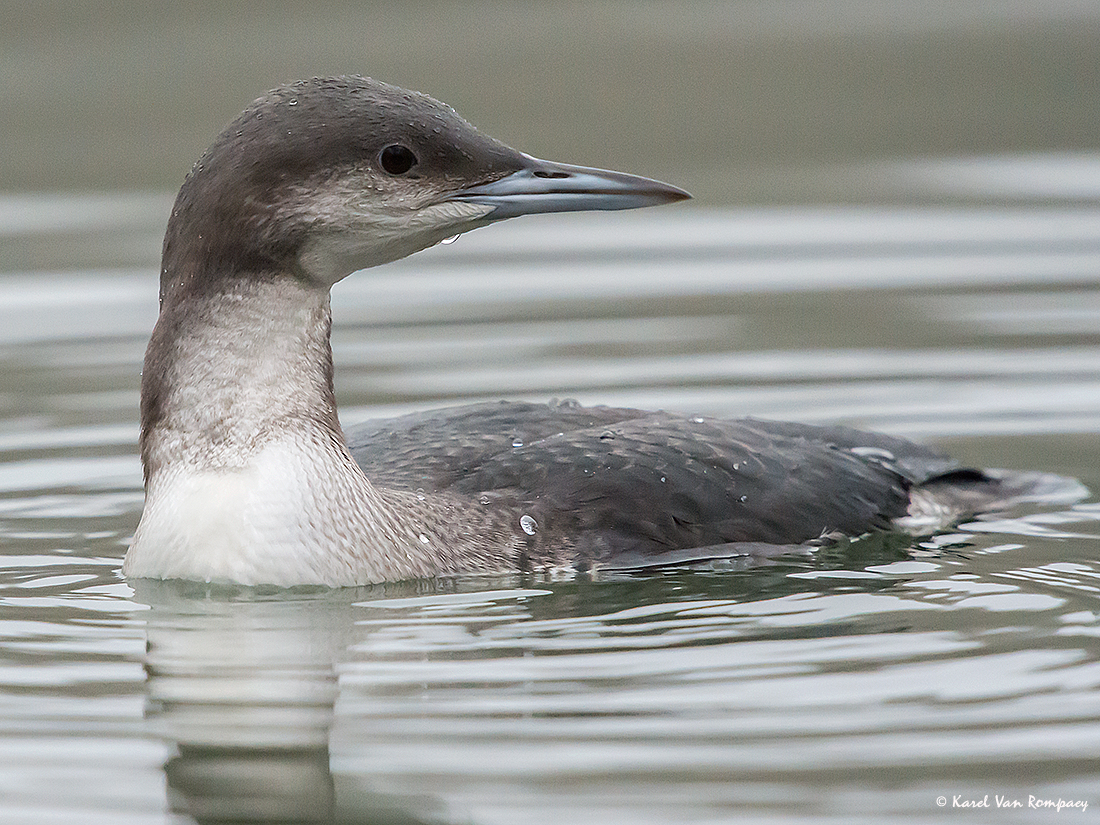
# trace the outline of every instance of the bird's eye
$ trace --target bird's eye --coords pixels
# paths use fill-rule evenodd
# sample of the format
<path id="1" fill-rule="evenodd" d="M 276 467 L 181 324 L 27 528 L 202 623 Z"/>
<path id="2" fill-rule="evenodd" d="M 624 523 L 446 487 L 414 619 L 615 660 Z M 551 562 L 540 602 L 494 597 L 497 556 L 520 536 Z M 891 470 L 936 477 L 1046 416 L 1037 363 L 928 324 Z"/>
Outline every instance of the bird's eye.
<path id="1" fill-rule="evenodd" d="M 408 147 L 398 144 L 393 144 L 384 148 L 379 155 L 379 161 L 383 169 L 391 175 L 403 175 L 419 162 L 417 157 Z"/>

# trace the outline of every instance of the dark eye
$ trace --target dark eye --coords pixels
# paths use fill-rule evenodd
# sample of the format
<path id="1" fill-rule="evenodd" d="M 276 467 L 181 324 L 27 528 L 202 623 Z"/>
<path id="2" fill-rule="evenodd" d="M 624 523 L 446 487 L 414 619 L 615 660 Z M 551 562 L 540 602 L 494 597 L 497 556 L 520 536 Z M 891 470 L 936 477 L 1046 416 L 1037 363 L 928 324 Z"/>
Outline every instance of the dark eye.
<path id="1" fill-rule="evenodd" d="M 417 164 L 418 160 L 415 154 L 408 147 L 398 144 L 394 144 L 384 148 L 380 153 L 379 160 L 382 167 L 386 172 L 392 175 L 400 175 L 404 174 Z"/>

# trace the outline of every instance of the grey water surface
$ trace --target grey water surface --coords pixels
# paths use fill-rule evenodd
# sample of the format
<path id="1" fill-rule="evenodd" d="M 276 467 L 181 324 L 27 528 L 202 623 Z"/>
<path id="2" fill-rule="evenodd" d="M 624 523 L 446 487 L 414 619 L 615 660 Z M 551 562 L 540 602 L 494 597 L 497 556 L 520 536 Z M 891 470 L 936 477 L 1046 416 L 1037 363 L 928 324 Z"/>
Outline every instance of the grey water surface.
<path id="1" fill-rule="evenodd" d="M 330 821 L 480 823 L 550 822 L 941 821 L 936 797 L 1085 800 L 1100 808 L 1100 508 L 1095 498 L 1023 510 L 914 541 L 872 539 L 757 569 L 678 570 L 592 579 L 472 578 L 333 591 L 248 589 L 122 581 L 118 567 L 143 503 L 135 444 L 139 362 L 157 304 L 154 268 L 61 267 L 0 277 L 0 730 L 0 808 L 4 822 Z M 361 273 L 335 289 L 335 352 L 344 420 L 478 398 L 563 396 L 708 413 L 848 422 L 934 441 L 976 463 L 1063 472 L 1100 491 L 1100 284 L 1100 207 L 705 209 L 520 221 L 472 234 L 389 268 Z M 1 228 L 14 242 L 60 249 L 78 233 L 111 247 L 155 248 L 165 198 L 43 199 Z M 1033 821 L 1027 808 L 997 813 L 998 821 Z"/>
<path id="2" fill-rule="evenodd" d="M 0 158 L 0 823 L 118 824 L 264 822 L 431 823 L 438 825 L 792 822 L 893 823 L 1095 821 L 1100 807 L 1100 136 L 1100 14 L 1091 2 L 805 2 L 502 4 L 314 4 L 117 3 L 2 3 Z M 974 464 L 1043 470 L 1080 479 L 1084 496 L 983 518 L 933 536 L 871 538 L 758 567 L 721 566 L 586 578 L 474 577 L 339 590 L 246 588 L 123 580 L 118 569 L 143 503 L 136 441 L 141 357 L 156 314 L 158 254 L 174 186 L 219 127 L 261 90 L 297 75 L 355 70 L 426 89 L 501 138 L 536 154 L 663 177 L 694 190 L 697 201 L 657 211 L 522 219 L 475 232 L 389 267 L 358 273 L 334 289 L 336 381 L 343 422 L 493 397 L 579 401 L 857 425 L 932 442 Z"/>

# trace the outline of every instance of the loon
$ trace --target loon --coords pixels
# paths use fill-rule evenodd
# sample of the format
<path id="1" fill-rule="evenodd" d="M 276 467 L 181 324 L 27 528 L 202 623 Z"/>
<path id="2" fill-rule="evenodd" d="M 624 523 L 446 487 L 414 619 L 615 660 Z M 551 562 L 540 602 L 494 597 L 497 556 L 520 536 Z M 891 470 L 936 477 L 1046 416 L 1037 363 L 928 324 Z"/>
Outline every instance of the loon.
<path id="1" fill-rule="evenodd" d="M 159 315 L 143 362 L 140 451 L 147 501 L 123 566 L 124 575 L 286 586 L 348 586 L 463 573 L 552 572 L 627 568 L 787 551 L 839 537 L 939 524 L 1042 494 L 1053 484 L 1049 475 L 973 469 L 906 440 L 849 429 L 754 420 L 732 420 L 561 402 L 476 404 L 400 417 L 342 430 L 334 400 L 329 288 L 355 271 L 393 261 L 470 230 L 516 216 L 548 212 L 625 209 L 676 202 L 691 197 L 680 188 L 632 175 L 538 160 L 479 132 L 448 107 L 427 96 L 358 76 L 304 80 L 264 94 L 231 122 L 190 170 L 174 204 L 163 245 Z"/>

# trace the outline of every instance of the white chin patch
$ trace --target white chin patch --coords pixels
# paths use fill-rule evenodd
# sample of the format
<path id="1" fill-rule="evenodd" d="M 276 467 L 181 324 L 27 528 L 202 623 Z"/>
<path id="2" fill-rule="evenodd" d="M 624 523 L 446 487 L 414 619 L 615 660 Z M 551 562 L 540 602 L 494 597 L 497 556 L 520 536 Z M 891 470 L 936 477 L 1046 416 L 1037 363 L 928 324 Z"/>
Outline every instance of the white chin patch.
<path id="1" fill-rule="evenodd" d="M 411 217 L 408 224 L 410 229 L 425 229 L 435 227 L 443 229 L 454 228 L 458 231 L 465 231 L 459 227 L 454 227 L 455 224 L 469 222 L 488 215 L 494 210 L 494 206 L 483 204 L 453 201 L 436 204 L 420 210 Z"/>
<path id="2" fill-rule="evenodd" d="M 319 285 L 330 286 L 352 272 L 399 259 L 436 244 L 449 236 L 467 231 L 490 222 L 479 220 L 490 215 L 495 209 L 491 205 L 457 202 L 443 202 L 409 213 L 394 215 L 374 215 L 362 214 L 347 228 L 319 232 L 306 243 L 299 255 L 299 265 Z"/>

